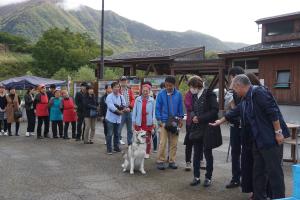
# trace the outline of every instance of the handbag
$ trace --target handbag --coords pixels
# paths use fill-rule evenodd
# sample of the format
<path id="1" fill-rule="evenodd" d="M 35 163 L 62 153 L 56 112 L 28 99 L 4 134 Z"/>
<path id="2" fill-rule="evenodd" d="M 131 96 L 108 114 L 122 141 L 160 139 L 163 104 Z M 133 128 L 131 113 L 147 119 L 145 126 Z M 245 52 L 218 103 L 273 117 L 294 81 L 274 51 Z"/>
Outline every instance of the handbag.
<path id="1" fill-rule="evenodd" d="M 14 118 L 17 119 L 21 118 L 22 116 L 22 111 L 19 109 L 15 111 L 14 114 Z"/>
<path id="2" fill-rule="evenodd" d="M 179 133 L 179 118 L 174 116 L 170 114 L 170 109 L 168 100 L 168 96 L 167 95 L 167 99 L 168 113 L 168 119 L 165 125 L 165 129 L 169 132 L 173 134 L 178 135 Z M 173 106 L 172 109 L 173 111 Z"/>
<path id="3" fill-rule="evenodd" d="M 191 141 L 200 140 L 204 137 L 206 129 L 206 127 L 196 124 L 192 123 L 190 129 L 189 134 L 189 138 Z"/>

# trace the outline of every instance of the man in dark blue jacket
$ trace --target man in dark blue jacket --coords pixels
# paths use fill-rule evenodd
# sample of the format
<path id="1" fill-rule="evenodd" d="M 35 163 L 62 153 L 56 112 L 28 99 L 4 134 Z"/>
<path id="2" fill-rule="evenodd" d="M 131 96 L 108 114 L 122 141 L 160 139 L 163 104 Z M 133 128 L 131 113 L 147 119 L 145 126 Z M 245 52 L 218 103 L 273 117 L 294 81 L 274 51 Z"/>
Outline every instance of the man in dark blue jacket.
<path id="1" fill-rule="evenodd" d="M 252 136 L 254 140 L 253 151 L 254 162 L 253 173 L 254 199 L 257 200 L 261 200 L 265 199 L 267 179 L 268 178 L 270 184 L 272 199 L 285 198 L 285 193 L 284 176 L 281 164 L 281 154 L 280 145 L 282 145 L 284 138 L 289 136 L 289 132 L 276 102 L 271 93 L 265 87 L 256 87 L 251 85 L 250 81 L 246 75 L 237 75 L 232 82 L 232 87 L 234 90 L 242 99 L 241 103 L 234 109 L 226 113 L 224 117 L 210 125 L 216 126 L 221 124 L 226 121 L 230 121 L 237 116 L 241 116 L 242 125 L 250 124 Z"/>
<path id="2" fill-rule="evenodd" d="M 176 78 L 172 76 L 170 76 L 165 79 L 165 89 L 161 90 L 156 99 L 156 105 L 155 114 L 158 124 L 160 127 L 160 142 L 159 147 L 158 158 L 157 162 L 158 164 L 157 168 L 161 170 L 165 170 L 165 164 L 167 161 L 165 153 L 166 149 L 167 141 L 170 146 L 170 153 L 168 163 L 169 161 L 169 168 L 173 169 L 177 169 L 177 166 L 175 162 L 176 156 L 178 137 L 178 129 L 182 127 L 182 119 L 184 115 L 183 110 L 183 102 L 181 93 L 175 89 Z M 169 129 L 168 126 L 174 124 L 174 129 Z M 168 123 L 172 121 L 171 119 L 174 119 L 173 123 Z"/>

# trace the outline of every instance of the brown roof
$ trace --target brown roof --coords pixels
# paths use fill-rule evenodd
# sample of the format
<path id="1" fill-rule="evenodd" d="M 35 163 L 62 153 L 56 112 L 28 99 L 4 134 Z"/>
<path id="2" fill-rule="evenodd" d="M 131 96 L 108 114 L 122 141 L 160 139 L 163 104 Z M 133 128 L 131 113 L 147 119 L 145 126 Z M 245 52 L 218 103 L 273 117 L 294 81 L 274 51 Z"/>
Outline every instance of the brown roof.
<path id="1" fill-rule="evenodd" d="M 179 48 L 165 49 L 161 49 L 145 51 L 127 52 L 111 56 L 105 57 L 104 61 L 108 62 L 113 61 L 120 61 L 139 60 L 143 60 L 148 59 L 146 60 L 153 59 L 173 59 L 179 56 L 184 55 L 185 55 L 196 52 L 203 52 L 204 54 L 204 47 L 191 47 L 189 48 Z M 92 60 L 90 61 L 92 62 L 99 62 L 101 58 L 97 58 Z"/>
<path id="2" fill-rule="evenodd" d="M 263 18 L 259 19 L 255 21 L 258 24 L 263 24 L 276 22 L 281 21 L 283 21 L 295 19 L 300 19 L 300 10 L 299 12 L 289 13 L 275 16 Z"/>

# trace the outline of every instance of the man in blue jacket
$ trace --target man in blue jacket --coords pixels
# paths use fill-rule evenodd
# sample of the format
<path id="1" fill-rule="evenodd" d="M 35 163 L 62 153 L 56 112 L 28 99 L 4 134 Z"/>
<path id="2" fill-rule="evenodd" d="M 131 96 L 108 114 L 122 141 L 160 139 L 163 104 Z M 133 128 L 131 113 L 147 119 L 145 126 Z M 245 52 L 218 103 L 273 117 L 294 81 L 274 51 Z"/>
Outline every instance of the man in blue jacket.
<path id="1" fill-rule="evenodd" d="M 181 94 L 175 87 L 176 80 L 174 76 L 170 76 L 165 79 L 165 89 L 161 90 L 157 97 L 156 101 L 156 105 L 155 114 L 157 120 L 160 127 L 160 140 L 158 156 L 157 163 L 157 169 L 163 170 L 166 168 L 165 163 L 168 162 L 169 164 L 169 168 L 173 169 L 177 169 L 176 160 L 176 156 L 178 137 L 178 131 L 182 126 L 182 119 L 184 115 L 183 110 L 183 102 Z M 167 142 L 170 146 L 169 160 L 166 159 L 166 154 L 165 154 Z M 175 131 L 170 131 L 169 126 L 172 120 L 174 125 Z"/>
<path id="2" fill-rule="evenodd" d="M 224 117 L 210 125 L 216 126 L 221 124 L 226 121 L 231 121 L 234 117 L 241 116 L 241 121 L 242 125 L 248 124 L 251 128 L 252 136 L 254 140 L 253 151 L 254 164 L 253 169 L 253 176 L 254 198 L 256 200 L 262 200 L 266 199 L 265 194 L 266 194 L 267 176 L 271 189 L 272 199 L 285 198 L 285 193 L 284 176 L 281 164 L 281 151 L 280 147 L 284 140 L 284 138 L 289 136 L 289 132 L 276 102 L 272 95 L 266 88 L 262 87 L 252 86 L 249 79 L 246 75 L 237 75 L 232 82 L 232 87 L 234 90 L 242 99 L 241 103 L 235 108 L 226 113 Z"/>

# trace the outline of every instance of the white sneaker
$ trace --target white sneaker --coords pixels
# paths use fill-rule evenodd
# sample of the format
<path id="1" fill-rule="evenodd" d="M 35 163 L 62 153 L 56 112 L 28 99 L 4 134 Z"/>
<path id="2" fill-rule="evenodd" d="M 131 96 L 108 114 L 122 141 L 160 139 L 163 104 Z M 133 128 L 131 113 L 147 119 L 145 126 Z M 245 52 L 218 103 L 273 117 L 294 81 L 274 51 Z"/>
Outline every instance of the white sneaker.
<path id="1" fill-rule="evenodd" d="M 145 154 L 144 158 L 147 159 L 151 158 L 150 157 L 150 155 L 149 154 Z"/>
<path id="2" fill-rule="evenodd" d="M 8 133 L 6 132 L 4 132 L 4 136 L 8 136 Z"/>
<path id="3" fill-rule="evenodd" d="M 106 145 L 107 144 L 105 140 L 104 144 Z"/>
<path id="4" fill-rule="evenodd" d="M 29 132 L 30 136 L 35 136 L 35 133 L 31 132 L 30 133 Z"/>
<path id="5" fill-rule="evenodd" d="M 125 141 L 124 143 L 121 139 L 120 142 L 120 144 L 123 145 L 125 145 Z"/>
<path id="6" fill-rule="evenodd" d="M 30 136 L 30 133 L 28 132 L 26 132 L 25 136 L 28 137 Z"/>

